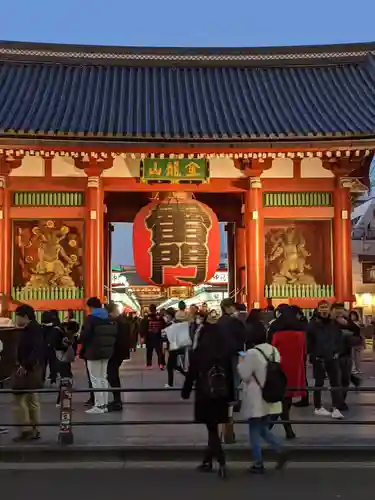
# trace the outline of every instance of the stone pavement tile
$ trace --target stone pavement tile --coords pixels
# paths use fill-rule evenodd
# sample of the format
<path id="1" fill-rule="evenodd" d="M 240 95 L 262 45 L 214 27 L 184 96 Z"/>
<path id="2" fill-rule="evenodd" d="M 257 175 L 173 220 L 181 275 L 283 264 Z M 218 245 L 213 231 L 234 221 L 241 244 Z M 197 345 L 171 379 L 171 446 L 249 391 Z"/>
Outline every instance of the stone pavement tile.
<path id="1" fill-rule="evenodd" d="M 185 402 L 180 399 L 179 391 L 164 391 L 162 392 L 132 392 L 123 394 L 124 408 L 123 413 L 113 413 L 102 415 L 86 415 L 83 403 L 87 398 L 86 394 L 73 394 L 73 422 L 99 425 L 74 425 L 75 444 L 152 446 L 165 445 L 203 445 L 206 440 L 205 427 L 192 424 L 188 425 L 176 423 L 165 425 L 156 423 L 167 420 L 176 421 L 193 420 L 193 402 Z M 375 426 L 365 425 L 352 425 L 333 423 L 330 418 L 320 419 L 313 414 L 313 407 L 301 409 L 293 408 L 291 417 L 297 420 L 302 418 L 324 422 L 328 424 L 295 425 L 298 438 L 292 445 L 324 445 L 373 444 Z M 141 355 L 138 353 L 130 363 L 124 363 L 122 371 L 122 383 L 124 388 L 163 388 L 167 375 L 156 368 L 151 371 L 143 370 Z M 345 420 L 375 421 L 375 393 L 351 393 L 348 400 L 351 407 Z M 59 409 L 54 406 L 56 395 L 43 394 L 41 398 L 42 404 L 42 422 L 56 422 L 56 427 L 42 427 L 43 438 L 40 444 L 53 444 L 57 442 L 59 415 Z M 0 424 L 11 424 L 11 396 L 0 395 Z M 82 362 L 76 362 L 75 367 L 75 387 L 88 387 Z M 241 445 L 247 444 L 248 440 L 247 426 L 236 424 L 236 432 L 237 442 Z M 375 384 L 370 378 L 375 371 L 375 365 L 371 363 L 364 363 L 365 375 L 364 385 L 371 386 Z M 100 425 L 106 422 L 135 422 L 139 421 L 156 422 L 148 425 Z M 0 445 L 10 445 L 12 433 L 0 437 Z M 278 425 L 275 430 L 278 435 L 283 436 L 283 429 Z M 182 376 L 176 375 L 176 384 L 182 385 Z M 329 408 L 329 393 L 324 393 L 324 399 Z"/>

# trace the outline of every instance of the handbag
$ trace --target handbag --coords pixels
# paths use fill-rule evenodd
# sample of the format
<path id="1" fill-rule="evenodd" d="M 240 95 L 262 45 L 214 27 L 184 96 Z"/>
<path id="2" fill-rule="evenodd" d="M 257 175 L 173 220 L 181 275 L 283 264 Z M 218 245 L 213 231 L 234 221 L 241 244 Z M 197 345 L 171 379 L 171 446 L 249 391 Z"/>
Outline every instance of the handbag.
<path id="1" fill-rule="evenodd" d="M 56 351 L 56 356 L 58 360 L 59 361 L 65 363 L 72 363 L 75 359 L 75 352 L 73 347 L 71 346 L 67 346 L 69 347 L 65 350 L 67 351 Z"/>

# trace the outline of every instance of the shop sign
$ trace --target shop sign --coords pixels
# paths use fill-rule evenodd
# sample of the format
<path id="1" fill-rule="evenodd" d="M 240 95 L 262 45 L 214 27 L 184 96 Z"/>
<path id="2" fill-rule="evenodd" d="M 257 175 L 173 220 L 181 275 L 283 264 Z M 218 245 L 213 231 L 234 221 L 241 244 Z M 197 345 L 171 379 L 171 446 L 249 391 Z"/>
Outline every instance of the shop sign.
<path id="1" fill-rule="evenodd" d="M 170 299 L 186 299 L 190 298 L 194 296 L 194 291 L 193 287 L 168 287 L 167 290 L 167 298 Z"/>
<path id="2" fill-rule="evenodd" d="M 208 165 L 206 160 L 200 159 L 144 159 L 141 170 L 141 179 L 143 183 L 156 182 L 169 182 L 173 183 L 194 182 L 206 182 L 208 179 Z"/>
<path id="3" fill-rule="evenodd" d="M 207 281 L 208 284 L 213 285 L 227 285 L 228 283 L 228 271 L 222 270 L 224 271 L 217 271 L 209 281 Z"/>
<path id="4" fill-rule="evenodd" d="M 119 287 L 117 286 L 129 287 L 129 283 L 126 277 L 123 273 L 119 272 L 112 272 L 112 286 L 114 286 Z"/>

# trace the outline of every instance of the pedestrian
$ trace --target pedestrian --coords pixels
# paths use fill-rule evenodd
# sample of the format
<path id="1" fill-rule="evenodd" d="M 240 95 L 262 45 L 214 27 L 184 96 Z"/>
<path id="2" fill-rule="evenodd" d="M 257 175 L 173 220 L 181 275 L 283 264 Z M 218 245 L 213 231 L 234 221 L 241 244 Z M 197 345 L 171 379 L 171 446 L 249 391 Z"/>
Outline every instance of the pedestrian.
<path id="1" fill-rule="evenodd" d="M 40 421 L 40 407 L 38 394 L 31 391 L 43 388 L 43 367 L 44 361 L 43 338 L 43 332 L 41 327 L 36 320 L 35 311 L 30 305 L 19 305 L 16 310 L 16 323 L 21 329 L 17 353 L 17 365 L 12 377 L 12 389 L 17 391 L 13 396 L 13 410 L 14 418 L 19 427 L 20 433 L 14 439 L 15 442 L 27 441 L 40 439 L 39 425 Z M 31 392 L 21 392 L 26 390 Z"/>
<path id="2" fill-rule="evenodd" d="M 43 376 L 43 381 L 46 382 L 47 368 L 49 369 L 49 374 L 50 384 L 53 385 L 57 383 L 58 369 L 58 364 L 55 347 L 56 336 L 61 332 L 60 322 L 56 311 L 51 310 L 49 311 L 44 311 L 42 315 L 41 322 L 43 333 L 45 356 Z"/>
<path id="3" fill-rule="evenodd" d="M 225 454 L 222 448 L 219 433 L 219 425 L 227 423 L 229 419 L 229 403 L 234 399 L 231 360 L 227 353 L 227 348 L 225 340 L 221 334 L 216 322 L 212 323 L 208 315 L 202 313 L 198 316 L 205 322 L 200 329 L 195 348 L 192 352 L 188 371 L 182 391 L 182 399 L 188 399 L 195 386 L 195 401 L 194 410 L 196 423 L 205 424 L 208 434 L 208 445 L 202 463 L 197 469 L 202 472 L 212 472 L 214 460 L 219 463 L 218 476 L 223 479 L 227 476 Z"/>
<path id="4" fill-rule="evenodd" d="M 44 335 L 44 339 L 48 339 L 49 348 L 53 350 L 53 355 L 56 361 L 56 369 L 60 376 L 60 389 L 61 391 L 62 380 L 67 378 L 72 379 L 73 377 L 71 367 L 71 363 L 74 361 L 75 353 L 73 348 L 74 336 L 68 333 L 68 329 L 64 330 L 61 324 L 56 323 L 56 314 L 52 311 L 44 311 L 42 314 L 41 322 Z M 60 390 L 56 402 L 56 406 L 60 406 Z"/>
<path id="5" fill-rule="evenodd" d="M 274 415 L 279 415 L 282 410 L 282 406 L 281 402 L 269 403 L 264 400 L 262 390 L 265 385 L 267 374 L 267 369 L 269 361 L 280 362 L 280 355 L 276 348 L 267 343 L 265 333 L 259 332 L 259 336 L 253 336 L 254 347 L 241 355 L 238 367 L 239 373 L 243 382 L 243 400 L 242 409 L 244 417 L 248 420 L 249 428 L 249 433 L 254 462 L 250 470 L 251 473 L 263 474 L 265 470 L 263 460 L 261 444 L 262 439 L 277 453 L 277 469 L 282 469 L 286 462 L 286 456 L 279 441 L 270 429 L 271 419 Z"/>
<path id="6" fill-rule="evenodd" d="M 288 387 L 293 388 L 288 390 L 283 400 L 281 419 L 286 422 L 290 421 L 290 411 L 292 404 L 293 398 L 303 397 L 306 393 L 305 387 L 306 381 L 305 369 L 306 345 L 306 338 L 301 323 L 297 318 L 295 312 L 292 308 L 287 308 L 283 313 L 272 325 L 273 330 L 272 341 L 272 345 L 279 351 L 281 358 L 281 366 L 284 373 L 286 375 Z M 290 423 L 283 423 L 285 429 L 286 439 L 294 439 L 296 435 Z"/>
<path id="7" fill-rule="evenodd" d="M 196 329 L 197 328 L 196 319 L 198 315 L 199 310 L 197 306 L 197 305 L 194 304 L 190 306 L 188 315 L 189 319 L 189 328 L 191 340 L 193 341 Z"/>
<path id="8" fill-rule="evenodd" d="M 162 342 L 162 335 L 161 333 L 165 325 L 163 318 L 157 312 L 156 304 L 151 304 L 149 308 L 149 314 L 141 321 L 141 337 L 143 338 L 146 345 L 146 365 L 147 369 L 152 369 L 153 356 L 154 350 L 157 355 L 159 368 L 164 371 L 165 367 L 165 360 L 163 355 Z"/>
<path id="9" fill-rule="evenodd" d="M 335 419 L 342 419 L 343 415 L 339 409 L 341 406 L 341 396 L 339 390 L 339 363 L 338 359 L 343 347 L 343 337 L 340 326 L 330 317 L 330 305 L 327 301 L 321 300 L 318 305 L 315 320 L 310 321 L 307 331 L 307 349 L 313 368 L 313 375 L 315 380 L 314 401 L 315 415 L 320 416 L 331 416 Z M 332 411 L 330 412 L 324 408 L 322 401 L 321 388 L 323 387 L 326 376 L 328 377 L 330 388 L 331 386 Z"/>
<path id="10" fill-rule="evenodd" d="M 290 308 L 293 313 L 294 313 L 295 317 L 300 325 L 301 330 L 303 331 L 305 335 L 306 351 L 304 361 L 305 382 L 304 386 L 308 387 L 307 368 L 307 331 L 309 323 L 306 317 L 303 312 L 299 306 L 292 305 Z M 292 404 L 296 407 L 306 407 L 310 406 L 309 392 L 306 390 L 299 401 Z"/>
<path id="11" fill-rule="evenodd" d="M 168 308 L 165 314 L 166 327 L 163 331 L 163 336 L 167 337 L 168 353 L 167 371 L 168 373 L 168 382 L 165 386 L 165 388 L 172 388 L 174 385 L 174 372 L 176 371 L 185 376 L 185 361 L 186 349 L 192 346 L 192 341 L 190 335 L 189 325 L 188 321 L 184 321 L 180 322 L 176 321 L 177 312 L 176 315 L 172 308 Z"/>
<path id="12" fill-rule="evenodd" d="M 178 322 L 187 322 L 189 319 L 189 313 L 188 313 L 186 304 L 184 301 L 180 301 L 178 304 L 178 309 L 175 315 L 175 321 Z"/>
<path id="13" fill-rule="evenodd" d="M 353 347 L 360 346 L 362 341 L 360 327 L 355 323 L 349 319 L 349 314 L 342 303 L 333 303 L 331 307 L 331 317 L 341 331 L 342 337 L 342 349 L 339 354 L 338 360 L 339 366 L 339 385 L 343 387 L 339 409 L 342 411 L 348 410 L 348 406 L 346 403 L 348 389 L 351 383 L 356 387 L 360 387 L 361 381 L 359 376 L 352 373 L 353 362 L 352 357 Z"/>
<path id="14" fill-rule="evenodd" d="M 100 299 L 96 297 L 90 297 L 87 302 L 90 313 L 86 318 L 81 332 L 80 339 L 82 346 L 82 354 L 87 362 L 87 366 L 93 389 L 99 389 L 94 395 L 95 405 L 86 411 L 86 413 L 93 414 L 101 414 L 108 411 L 108 393 L 107 368 L 109 359 L 112 357 L 117 336 L 118 329 L 116 324 L 109 319 L 107 310 L 103 308 Z M 100 389 L 105 389 L 103 393 Z"/>
<path id="15" fill-rule="evenodd" d="M 248 350 L 254 347 L 254 343 L 255 339 L 258 339 L 260 335 L 265 335 L 266 330 L 264 324 L 262 320 L 262 313 L 260 309 L 252 309 L 248 315 L 245 322 L 245 332 L 246 330 L 245 339 L 245 349 Z"/>
<path id="16" fill-rule="evenodd" d="M 245 305 L 241 303 L 235 303 L 235 311 L 234 316 L 238 319 L 244 323 L 246 322 L 248 315 L 249 314 Z"/>
<path id="17" fill-rule="evenodd" d="M 365 339 L 362 333 L 362 326 L 360 320 L 360 316 L 356 310 L 352 310 L 349 314 L 349 320 L 353 325 L 353 330 L 356 326 L 359 330 L 359 336 L 355 338 L 354 343 L 358 343 L 358 345 L 354 345 L 352 349 L 353 364 L 353 368 L 352 373 L 356 375 L 359 375 L 363 373 L 361 369 L 361 362 L 362 352 L 365 347 Z"/>
<path id="18" fill-rule="evenodd" d="M 245 324 L 236 317 L 236 309 L 234 301 L 230 298 L 226 298 L 221 303 L 221 311 L 222 313 L 217 322 L 219 331 L 225 341 L 227 355 L 231 358 L 232 364 L 232 368 L 233 392 L 234 398 L 230 407 L 230 418 L 228 423 L 224 427 L 224 441 L 228 444 L 235 443 L 235 437 L 233 415 L 233 411 L 240 409 L 240 387 L 241 381 L 237 371 L 238 359 L 239 353 L 245 349 L 246 333 Z"/>
<path id="19" fill-rule="evenodd" d="M 0 435 L 3 435 L 8 433 L 9 432 L 7 428 L 5 427 L 0 427 Z M 4 349 L 4 346 L 2 341 L 0 339 L 0 363 L 2 359 L 2 353 Z M 3 384 L 1 384 L 0 386 L 2 389 L 3 385 Z"/>
<path id="20" fill-rule="evenodd" d="M 120 368 L 124 360 L 130 358 L 130 329 L 131 327 L 130 320 L 122 315 L 119 315 L 118 307 L 115 303 L 111 303 L 105 306 L 109 315 L 109 319 L 116 323 L 118 329 L 115 343 L 113 353 L 108 362 L 107 371 L 107 375 L 108 381 L 111 387 L 121 389 Z M 108 404 L 108 411 L 112 412 L 121 411 L 122 409 L 122 401 L 121 392 L 117 391 L 113 391 L 113 401 Z"/>

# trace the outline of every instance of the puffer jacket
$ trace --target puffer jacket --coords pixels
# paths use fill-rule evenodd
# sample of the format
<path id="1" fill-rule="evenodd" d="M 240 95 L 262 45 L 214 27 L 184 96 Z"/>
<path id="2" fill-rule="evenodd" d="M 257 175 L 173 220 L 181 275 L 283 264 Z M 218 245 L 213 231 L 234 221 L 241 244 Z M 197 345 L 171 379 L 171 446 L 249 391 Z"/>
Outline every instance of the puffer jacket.
<path id="1" fill-rule="evenodd" d="M 343 347 L 343 337 L 342 332 L 339 326 L 335 321 L 328 319 L 317 318 L 309 324 L 307 331 L 307 342 L 308 354 L 313 358 L 332 359 L 342 353 Z"/>
<path id="2" fill-rule="evenodd" d="M 82 345 L 81 353 L 81 357 L 89 361 L 110 359 L 114 352 L 114 348 L 118 333 L 118 326 L 116 322 L 109 319 L 107 311 L 104 309 L 94 309 L 90 315 L 86 319 L 83 326 L 80 337 L 80 341 Z"/>

